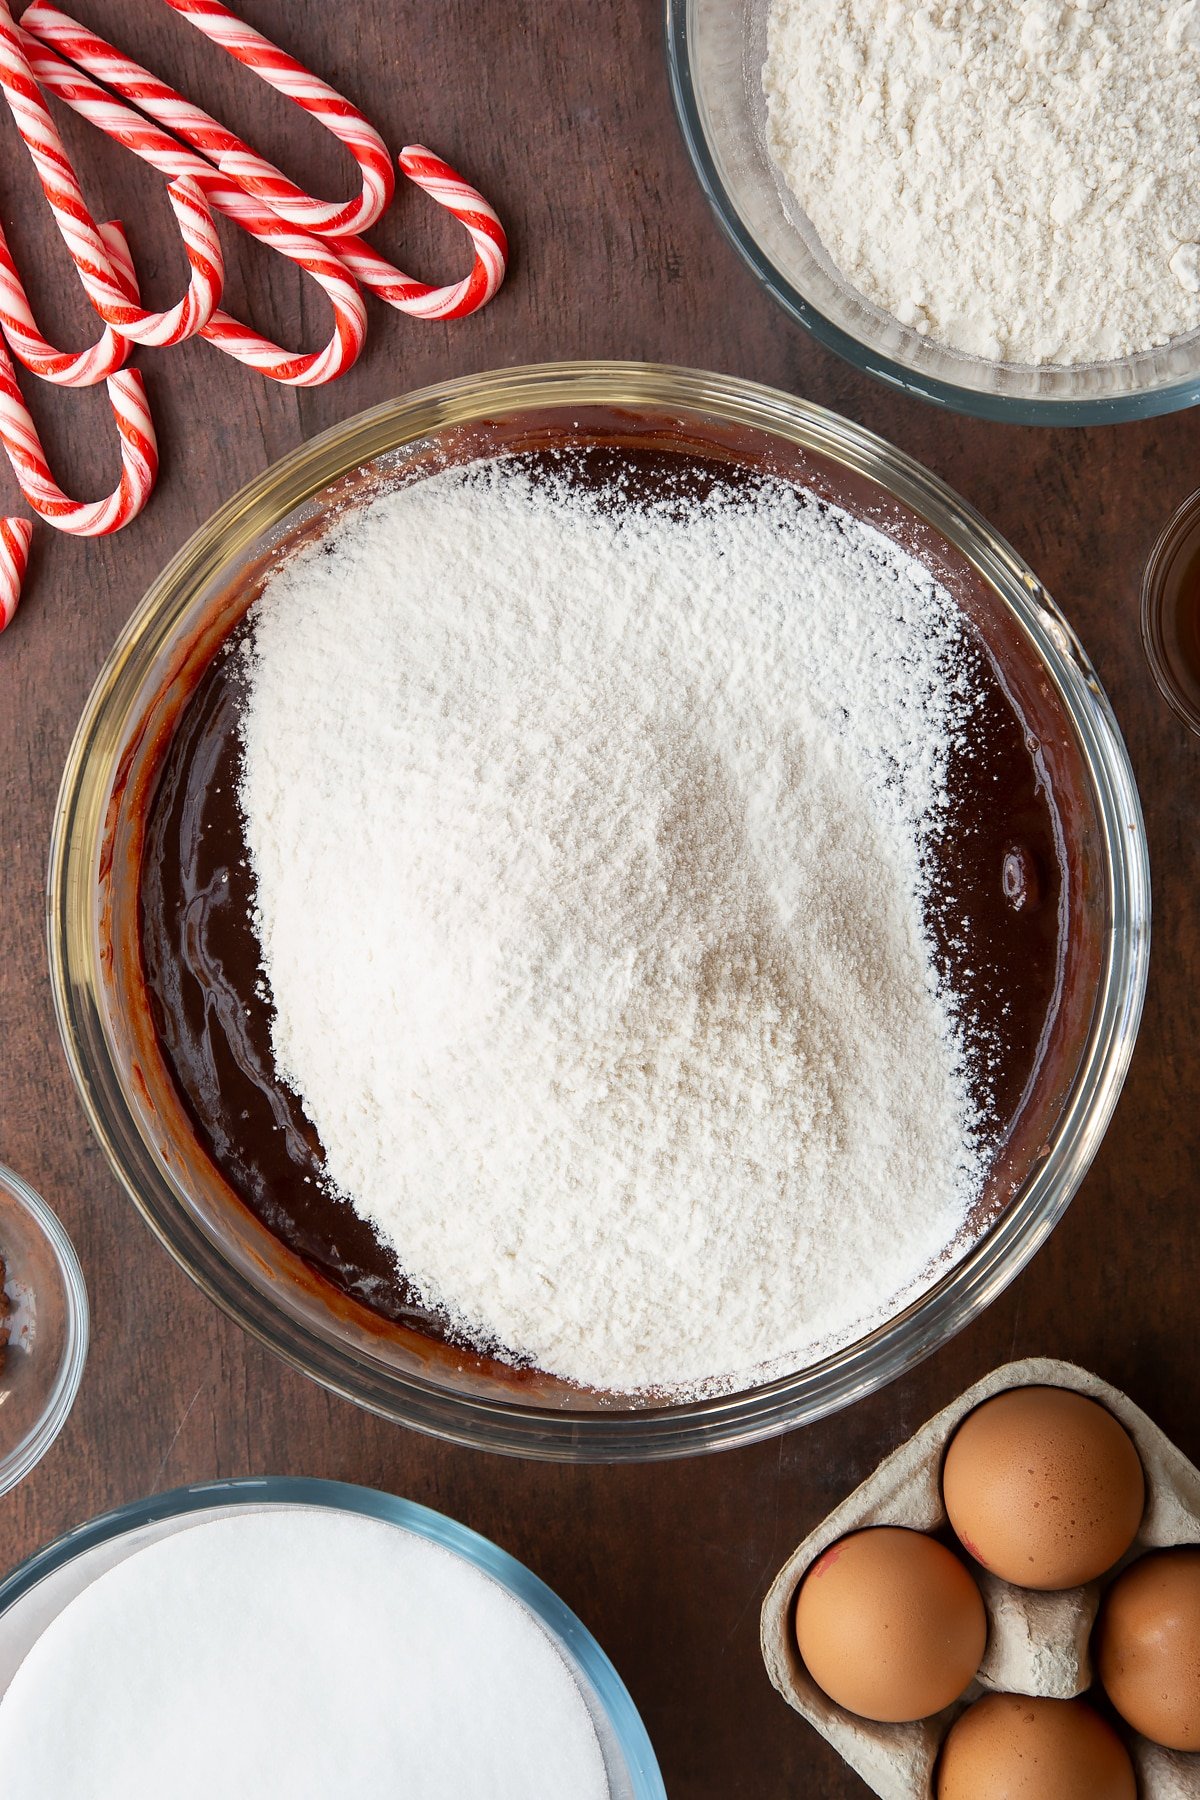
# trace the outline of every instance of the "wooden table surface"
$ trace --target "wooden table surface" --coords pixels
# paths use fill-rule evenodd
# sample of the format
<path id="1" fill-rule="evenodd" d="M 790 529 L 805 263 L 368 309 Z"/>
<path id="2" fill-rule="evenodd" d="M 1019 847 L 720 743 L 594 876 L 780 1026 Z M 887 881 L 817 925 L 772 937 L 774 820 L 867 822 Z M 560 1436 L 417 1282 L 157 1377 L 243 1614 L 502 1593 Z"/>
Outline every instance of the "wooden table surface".
<path id="1" fill-rule="evenodd" d="M 0 1155 L 45 1194 L 70 1229 L 87 1275 L 94 1336 L 80 1399 L 62 1435 L 33 1476 L 0 1504 L 0 1568 L 100 1510 L 186 1481 L 256 1473 L 300 1473 L 371 1484 L 437 1507 L 495 1539 L 553 1585 L 611 1653 L 645 1718 L 673 1800 L 846 1800 L 867 1790 L 771 1690 L 758 1657 L 757 1612 L 767 1581 L 793 1544 L 919 1422 L 992 1366 L 1021 1353 L 1068 1356 L 1124 1388 L 1200 1461 L 1200 1366 L 1195 1355 L 1200 1256 L 1194 1199 L 1200 1137 L 1194 1045 L 1200 1026 L 1197 799 L 1200 747 L 1161 703 L 1139 648 L 1137 582 L 1164 517 L 1200 480 L 1194 415 L 1078 432 L 1011 427 L 962 419 L 876 385 L 815 345 L 760 290 L 719 233 L 692 175 L 668 100 L 658 0 L 516 6 L 509 0 L 344 0 L 336 6 L 243 0 L 241 13 L 353 96 L 394 145 L 423 140 L 455 162 L 498 206 L 516 250 L 507 286 L 480 317 L 449 325 L 414 322 L 371 304 L 372 333 L 360 364 L 338 385 L 303 394 L 271 385 L 201 344 L 142 356 L 164 451 L 161 483 L 146 515 L 120 536 L 94 544 L 40 532 L 23 610 L 0 642 L 3 892 L 0 922 Z M 117 1187 L 85 1124 L 56 1038 L 44 945 L 43 881 L 55 794 L 77 716 L 115 635 L 166 558 L 238 487 L 312 434 L 378 400 L 444 378 L 510 364 L 577 357 L 643 358 L 732 372 L 812 398 L 870 427 L 949 479 L 1013 542 L 1068 612 L 1097 666 L 1123 726 L 1145 803 L 1155 887 L 1153 969 L 1139 1044 L 1119 1109 L 1085 1185 L 1049 1245 L 985 1316 L 910 1376 L 839 1417 L 749 1450 L 656 1467 L 557 1468 L 456 1450 L 368 1416 L 291 1372 L 215 1311 L 155 1243 Z M 161 6 L 142 0 L 77 0 L 76 13 L 226 119 L 317 192 L 347 192 L 347 163 L 330 141 Z M 84 126 L 68 132 L 96 214 L 127 220 L 148 294 L 161 305 L 178 297 L 182 273 L 159 180 Z M 49 330 L 83 343 L 89 322 L 10 119 L 0 110 L 0 214 Z M 325 302 L 286 263 L 229 233 L 231 305 L 291 345 L 324 342 Z M 62 482 L 84 497 L 107 490 L 116 463 L 103 393 L 66 394 L 27 384 Z M 445 280 L 463 267 L 460 232 L 410 190 L 374 237 L 409 269 Z"/>

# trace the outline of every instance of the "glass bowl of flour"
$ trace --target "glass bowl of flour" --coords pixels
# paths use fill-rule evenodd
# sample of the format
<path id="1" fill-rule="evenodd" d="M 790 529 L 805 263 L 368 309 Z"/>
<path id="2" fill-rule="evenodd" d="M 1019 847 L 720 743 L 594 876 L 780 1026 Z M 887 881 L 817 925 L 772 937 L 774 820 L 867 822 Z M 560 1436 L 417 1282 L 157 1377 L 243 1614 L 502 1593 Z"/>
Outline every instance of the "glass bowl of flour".
<path id="1" fill-rule="evenodd" d="M 665 0 L 668 59 L 676 110 L 697 175 L 728 237 L 775 300 L 828 347 L 886 383 L 976 416 L 1026 423 L 1084 424 L 1144 417 L 1192 406 L 1200 396 L 1200 221 L 1194 99 L 1200 67 L 1200 14 L 1180 0 L 1058 7 L 952 1 L 936 8 L 872 0 L 837 7 L 815 0 Z"/>
<path id="2" fill-rule="evenodd" d="M 769 1435 L 847 1404 L 929 1353 L 992 1299 L 1034 1253 L 1070 1201 L 1099 1144 L 1132 1051 L 1146 975 L 1150 894 L 1140 808 L 1124 749 L 1094 671 L 1033 573 L 948 488 L 870 434 L 800 400 L 725 377 L 638 365 L 583 363 L 475 376 L 387 404 L 317 439 L 230 501 L 165 570 L 119 640 L 87 706 L 64 777 L 49 869 L 51 957 L 60 1027 L 80 1094 L 117 1177 L 166 1247 L 214 1300 L 294 1366 L 378 1413 L 465 1444 L 570 1461 L 677 1456 Z"/>
<path id="3" fill-rule="evenodd" d="M 0 1742 L 42 1800 L 86 1793 L 98 1800 L 169 1794 L 180 1800 L 232 1789 L 270 1800 L 348 1791 L 371 1796 L 395 1791 L 396 1772 L 429 1800 L 482 1792 L 501 1800 L 664 1800 L 665 1790 L 646 1730 L 616 1669 L 579 1619 L 531 1571 L 488 1540 L 423 1505 L 349 1484 L 302 1478 L 246 1478 L 187 1487 L 124 1506 L 74 1529 L 15 1569 L 0 1584 Z M 314 1655 L 314 1611 L 322 1623 Z"/>

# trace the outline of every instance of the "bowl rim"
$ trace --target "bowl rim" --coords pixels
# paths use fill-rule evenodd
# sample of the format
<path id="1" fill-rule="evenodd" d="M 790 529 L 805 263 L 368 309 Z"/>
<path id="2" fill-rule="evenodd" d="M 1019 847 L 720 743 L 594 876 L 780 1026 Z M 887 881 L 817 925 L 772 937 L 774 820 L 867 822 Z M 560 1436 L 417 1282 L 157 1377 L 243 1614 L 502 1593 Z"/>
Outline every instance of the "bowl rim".
<path id="1" fill-rule="evenodd" d="M 82 1554 L 150 1524 L 214 1509 L 258 1509 L 264 1506 L 310 1507 L 375 1519 L 403 1529 L 461 1558 L 493 1579 L 532 1613 L 570 1663 L 574 1663 L 590 1685 L 613 1731 L 633 1785 L 632 1800 L 666 1800 L 666 1790 L 645 1724 L 620 1674 L 595 1637 L 553 1589 L 524 1564 L 487 1537 L 432 1508 L 385 1491 L 336 1480 L 291 1476 L 234 1477 L 186 1485 L 116 1507 L 67 1531 L 17 1565 L 0 1582 L 0 1616 L 45 1579 Z"/>
<path id="2" fill-rule="evenodd" d="M 91 1124 L 119 1181 L 167 1250 L 211 1299 L 292 1366 L 369 1410 L 462 1445 L 556 1461 L 658 1460 L 752 1442 L 831 1413 L 894 1379 L 946 1341 L 998 1295 L 1034 1255 L 1064 1212 L 1095 1155 L 1128 1068 L 1146 987 L 1150 921 L 1149 868 L 1140 802 L 1128 757 L 1109 703 L 1074 633 L 1032 572 L 970 505 L 919 464 L 863 428 L 805 400 L 731 377 L 649 364 L 584 362 L 540 365 L 459 378 L 381 404 L 319 435 L 257 477 L 192 536 L 152 586 L 122 631 L 87 701 L 67 760 L 53 825 L 47 893 L 49 953 L 56 1015 L 72 1075 Z M 570 1412 L 451 1391 L 416 1374 L 374 1373 L 365 1358 L 287 1316 L 233 1269 L 176 1201 L 169 1178 L 141 1142 L 111 1060 L 96 997 L 89 905 L 108 768 L 120 748 L 122 691 L 132 656 L 168 636 L 194 592 L 223 562 L 221 546 L 236 531 L 249 542 L 343 472 L 433 431 L 498 412 L 590 404 L 675 410 L 775 432 L 868 477 L 928 521 L 986 577 L 1045 663 L 1081 744 L 1102 829 L 1111 914 L 1092 1024 L 1081 1067 L 1055 1133 L 1054 1146 L 998 1221 L 934 1285 L 888 1323 L 806 1369 L 737 1393 L 651 1408 Z"/>
<path id="3" fill-rule="evenodd" d="M 744 224 L 720 173 L 706 133 L 693 70 L 690 15 L 697 0 L 663 0 L 665 51 L 669 84 L 676 117 L 692 168 L 723 233 L 761 285 L 783 310 L 823 345 L 861 371 L 890 386 L 943 408 L 987 420 L 1029 425 L 1082 426 L 1150 418 L 1189 408 L 1200 402 L 1200 373 L 1152 389 L 1109 396 L 1051 398 L 991 393 L 934 376 L 884 354 L 836 324 L 791 282 Z"/>
<path id="4" fill-rule="evenodd" d="M 1152 674 L 1162 696 L 1179 720 L 1194 734 L 1200 736 L 1200 709 L 1182 692 L 1165 648 L 1163 625 L 1163 612 L 1166 599 L 1166 578 L 1178 554 L 1190 544 L 1200 551 L 1200 492 L 1199 488 L 1186 497 L 1173 512 L 1157 538 L 1145 565 L 1141 586 L 1140 623 L 1143 648 Z"/>
<path id="5" fill-rule="evenodd" d="M 32 1471 L 58 1437 L 72 1409 L 81 1383 L 90 1343 L 90 1312 L 85 1278 L 74 1245 L 58 1217 L 40 1195 L 12 1169 L 0 1163 L 0 1187 L 27 1214 L 51 1248 L 63 1285 L 65 1304 L 65 1337 L 55 1378 L 39 1418 L 20 1441 L 0 1461 L 0 1497 L 9 1492 Z"/>

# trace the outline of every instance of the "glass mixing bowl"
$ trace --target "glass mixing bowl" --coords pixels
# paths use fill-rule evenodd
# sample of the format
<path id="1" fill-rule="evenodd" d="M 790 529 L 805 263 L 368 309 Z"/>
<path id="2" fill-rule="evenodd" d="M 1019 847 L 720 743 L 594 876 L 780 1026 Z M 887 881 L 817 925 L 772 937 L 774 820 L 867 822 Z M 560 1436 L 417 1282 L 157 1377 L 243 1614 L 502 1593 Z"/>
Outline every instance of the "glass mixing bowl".
<path id="1" fill-rule="evenodd" d="M 197 533 L 155 583 L 116 644 L 88 702 L 68 760 L 53 832 L 48 893 L 50 950 L 58 1018 L 70 1065 L 92 1124 L 120 1180 L 157 1235 L 203 1290 L 269 1346 L 326 1386 L 384 1415 L 465 1444 L 564 1461 L 670 1457 L 753 1440 L 833 1411 L 900 1374 L 988 1304 L 1035 1252 L 1071 1200 L 1100 1142 L 1128 1065 L 1143 997 L 1148 953 L 1149 879 L 1139 801 L 1124 748 L 1103 692 L 1069 628 L 1033 575 L 969 507 L 923 469 L 862 429 L 792 397 L 730 378 L 642 365 L 578 364 L 505 371 L 459 380 L 383 405 L 324 434 L 258 478 Z M 736 1394 L 637 1406 L 474 1356 L 383 1320 L 322 1282 L 260 1225 L 202 1152 L 161 1057 L 142 982 L 137 897 L 144 808 L 177 716 L 201 672 L 250 602 L 265 561 L 359 492 L 372 465 L 408 475 L 517 448 L 558 447 L 579 441 L 666 446 L 722 458 L 753 455 L 914 546 L 956 594 L 1005 663 L 1006 675 L 1047 755 L 1063 772 L 1064 833 L 1077 908 L 1048 1073 L 1002 1149 L 1003 1198 L 954 1266 L 885 1326 L 794 1374 Z"/>
<path id="2" fill-rule="evenodd" d="M 856 293 L 833 267 L 809 221 L 774 171 L 765 144 L 766 106 L 761 84 L 771 0 L 666 0 L 667 59 L 676 111 L 696 173 L 724 231 L 768 292 L 821 342 L 876 378 L 932 401 L 980 417 L 1023 423 L 1078 425 L 1146 417 L 1188 407 L 1200 400 L 1200 332 L 1135 357 L 1073 367 L 1001 365 L 935 345 Z"/>
<path id="3" fill-rule="evenodd" d="M 1141 625 L 1143 646 L 1154 678 L 1166 702 L 1191 731 L 1200 736 L 1200 611 L 1196 610 L 1196 590 L 1200 561 L 1200 491 L 1186 499 L 1167 522 L 1148 559 L 1141 590 Z"/>
<path id="4" fill-rule="evenodd" d="M 591 1714 L 604 1759 L 612 1800 L 665 1800 L 665 1789 L 645 1727 L 618 1673 L 597 1642 L 557 1595 L 527 1568 L 490 1541 L 440 1513 L 386 1493 L 332 1481 L 275 1477 L 235 1479 L 187 1487 L 123 1506 L 73 1530 L 27 1560 L 0 1582 L 0 1697 L 4 1694 L 29 1650 L 60 1612 L 100 1575 L 152 1543 L 218 1517 L 276 1509 L 324 1509 L 368 1517 L 406 1530 L 447 1550 L 490 1576 L 533 1615 L 562 1655 Z"/>
<path id="5" fill-rule="evenodd" d="M 4 1261 L 4 1294 L 7 1301 L 7 1344 L 0 1370 L 0 1496 L 9 1491 L 28 1475 L 49 1449 L 64 1426 L 78 1393 L 89 1345 L 89 1310 L 85 1282 L 75 1250 L 60 1221 L 38 1194 L 14 1172 L 0 1165 L 0 1255 Z"/>

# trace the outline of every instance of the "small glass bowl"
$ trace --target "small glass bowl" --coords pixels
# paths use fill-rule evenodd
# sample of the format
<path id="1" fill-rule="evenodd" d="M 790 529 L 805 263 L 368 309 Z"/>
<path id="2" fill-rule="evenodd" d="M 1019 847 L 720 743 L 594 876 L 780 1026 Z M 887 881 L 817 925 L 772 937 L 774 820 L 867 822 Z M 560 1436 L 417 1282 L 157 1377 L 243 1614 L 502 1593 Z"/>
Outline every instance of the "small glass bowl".
<path id="1" fill-rule="evenodd" d="M 666 1800 L 665 1789 L 647 1731 L 619 1674 L 598 1643 L 558 1596 L 525 1566 L 484 1537 L 436 1511 L 386 1493 L 339 1482 L 302 1478 L 267 1477 L 234 1479 L 186 1487 L 126 1505 L 75 1528 L 21 1564 L 0 1583 L 0 1697 L 6 1691 L 22 1661 L 53 1620 L 99 1576 L 148 1545 L 218 1517 L 277 1509 L 324 1509 L 383 1521 L 438 1545 L 488 1575 L 534 1616 L 565 1660 L 591 1715 L 603 1757 L 612 1800 Z"/>
<path id="2" fill-rule="evenodd" d="M 1193 732 L 1200 736 L 1200 592 L 1197 596 L 1197 612 L 1192 624 L 1197 641 L 1193 651 L 1197 666 L 1190 666 L 1182 651 L 1180 610 L 1184 599 L 1183 582 L 1190 573 L 1200 589 L 1200 491 L 1195 492 L 1177 509 L 1163 530 L 1148 560 L 1141 591 L 1141 628 L 1144 649 L 1158 687 L 1176 714 Z"/>
<path id="3" fill-rule="evenodd" d="M 60 1222 L 42 1199 L 12 1171 L 0 1165 L 0 1256 L 4 1257 L 9 1339 L 0 1374 L 0 1495 L 8 1492 L 30 1473 L 61 1431 L 76 1398 L 86 1358 L 89 1338 L 89 1310 L 83 1274 L 72 1245 Z"/>
<path id="4" fill-rule="evenodd" d="M 1138 356 L 1077 366 L 1025 366 L 992 362 L 935 344 L 858 294 L 835 269 L 812 226 L 776 172 L 766 149 L 766 101 L 761 87 L 771 0 L 665 0 L 667 61 L 676 112 L 695 171 L 725 233 L 771 296 L 822 343 L 873 377 L 933 402 L 978 417 L 1028 424 L 1081 425 L 1146 417 L 1191 407 L 1200 399 L 1200 331 Z"/>
<path id="5" fill-rule="evenodd" d="M 294 1366 L 346 1397 L 396 1421 L 478 1448 L 559 1461 L 659 1460 L 750 1442 L 833 1412 L 894 1378 L 944 1342 L 999 1294 L 1043 1243 L 1073 1197 L 1100 1143 L 1132 1054 L 1145 988 L 1149 946 L 1149 873 L 1140 803 L 1121 735 L 1088 658 L 1035 575 L 963 500 L 917 464 L 861 428 L 790 395 L 721 375 L 641 364 L 575 363 L 497 371 L 448 382 L 379 406 L 326 432 L 257 478 L 192 538 L 156 582 L 121 634 L 86 706 L 64 773 L 49 859 L 48 922 L 56 1010 L 69 1064 L 94 1130 L 124 1188 L 172 1255 L 212 1299 Z M 667 446 L 722 457 L 744 448 L 919 551 L 1005 657 L 1009 683 L 1047 756 L 1062 759 L 1069 853 L 1079 905 L 1063 981 L 1074 997 L 1062 1005 L 1036 1089 L 996 1167 L 1005 1203 L 958 1260 L 887 1323 L 795 1372 L 737 1393 L 638 1402 L 574 1389 L 537 1370 L 507 1368 L 382 1320 L 322 1283 L 253 1217 L 202 1149 L 166 1069 L 144 987 L 137 902 L 145 805 L 176 720 L 198 677 L 246 609 L 273 554 L 329 519 L 375 468 L 412 473 L 516 450 L 585 442 Z"/>

